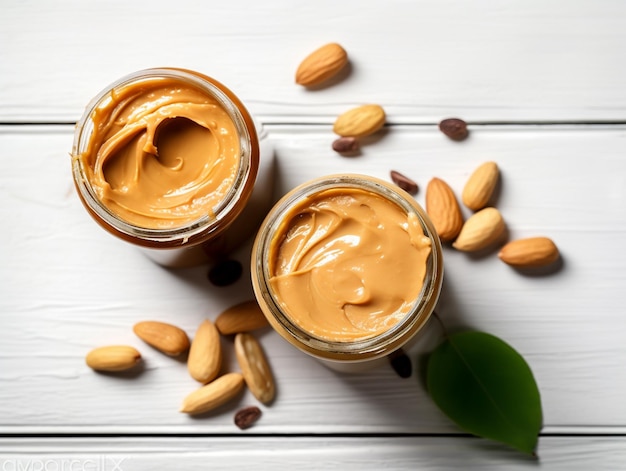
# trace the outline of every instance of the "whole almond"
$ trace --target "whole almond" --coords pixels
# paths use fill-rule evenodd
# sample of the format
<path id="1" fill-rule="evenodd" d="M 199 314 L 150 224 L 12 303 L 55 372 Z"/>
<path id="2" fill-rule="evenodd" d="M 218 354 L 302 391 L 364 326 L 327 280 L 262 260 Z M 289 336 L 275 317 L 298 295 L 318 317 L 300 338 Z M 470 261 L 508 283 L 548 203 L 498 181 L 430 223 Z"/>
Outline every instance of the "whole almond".
<path id="1" fill-rule="evenodd" d="M 264 404 L 268 404 L 274 399 L 275 393 L 275 384 L 273 376 L 262 348 L 258 341 L 251 334 L 245 333 L 236 334 L 235 341 L 235 351 L 237 359 L 247 386 L 256 398 Z"/>
<path id="2" fill-rule="evenodd" d="M 348 62 L 348 58 L 347 53 L 343 47 L 336 43 L 330 43 L 321 47 L 310 54 L 302 61 L 297 69 L 295 76 L 296 83 L 305 86 L 310 86 L 317 85 L 329 79 L 337 74 Z"/>
<path id="3" fill-rule="evenodd" d="M 456 249 L 462 251 L 475 251 L 483 249 L 494 243 L 500 239 L 504 233 L 505 229 L 505 223 L 500 213 L 496 208 L 488 207 L 477 212 L 468 219 L 463 226 L 456 240 L 452 245 Z"/>
<path id="4" fill-rule="evenodd" d="M 134 348 L 130 346 L 118 345 L 106 346 L 93 349 L 86 355 L 86 364 L 93 370 L 114 372 L 127 370 L 137 365 L 141 360 L 141 354 Z"/>
<path id="5" fill-rule="evenodd" d="M 268 322 L 258 304 L 255 300 L 251 300 L 240 303 L 229 308 L 220 314 L 215 321 L 215 326 L 222 335 L 227 335 L 251 331 L 268 326 Z"/>
<path id="6" fill-rule="evenodd" d="M 530 237 L 532 238 L 519 239 L 508 243 L 501 249 L 498 255 L 501 260 L 510 265 L 523 268 L 528 267 L 537 267 L 549 265 L 556 261 L 560 256 L 558 248 L 550 238 L 544 237 Z"/>
<path id="7" fill-rule="evenodd" d="M 175 356 L 183 354 L 189 349 L 190 345 L 189 339 L 186 333 L 181 329 L 171 324 L 155 321 L 143 321 L 134 325 L 133 330 L 136 335 L 151 346 L 168 355 Z"/>
<path id="8" fill-rule="evenodd" d="M 459 205 L 452 189 L 446 182 L 438 178 L 433 178 L 427 185 L 425 198 L 426 206 L 426 210 L 435 227 L 437 233 L 442 241 L 450 241 L 455 239 L 459 233 L 463 225 L 463 217 Z"/>
<path id="9" fill-rule="evenodd" d="M 456 141 L 460 141 L 465 139 L 468 135 L 467 123 L 463 120 L 458 118 L 450 118 L 442 120 L 439 124 L 439 128 L 441 132 L 451 139 Z"/>
<path id="10" fill-rule="evenodd" d="M 499 170 L 496 163 L 490 161 L 482 164 L 472 173 L 465 185 L 462 194 L 462 201 L 468 208 L 477 211 L 487 206 L 497 184 L 499 175 Z"/>
<path id="11" fill-rule="evenodd" d="M 219 332 L 213 323 L 207 319 L 198 328 L 191 344 L 187 364 L 189 373 L 193 378 L 202 383 L 208 383 L 217 377 L 221 367 L 222 357 L 220 338 Z"/>
<path id="12" fill-rule="evenodd" d="M 333 127 L 333 131 L 340 136 L 349 137 L 361 137 L 373 134 L 384 126 L 386 117 L 384 110 L 381 106 L 374 104 L 367 104 L 349 110 L 340 115 L 336 120 Z"/>
<path id="13" fill-rule="evenodd" d="M 239 373 L 227 373 L 208 384 L 190 393 L 183 401 L 180 411 L 189 414 L 198 414 L 210 411 L 224 404 L 235 397 L 244 386 L 244 381 L 243 376 Z"/>

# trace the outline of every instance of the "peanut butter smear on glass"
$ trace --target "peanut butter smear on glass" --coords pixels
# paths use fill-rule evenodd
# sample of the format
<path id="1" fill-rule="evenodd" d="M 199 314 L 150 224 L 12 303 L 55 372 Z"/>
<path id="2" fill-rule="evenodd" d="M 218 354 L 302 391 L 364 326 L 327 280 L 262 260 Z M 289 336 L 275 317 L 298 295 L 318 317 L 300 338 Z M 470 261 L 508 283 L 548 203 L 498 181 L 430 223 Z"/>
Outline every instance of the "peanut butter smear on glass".
<path id="1" fill-rule="evenodd" d="M 416 214 L 409 214 L 396 204 L 374 193 L 358 189 L 343 188 L 321 191 L 298 203 L 285 218 L 285 222 L 272 243 L 273 254 L 270 269 L 270 283 L 278 301 L 294 323 L 311 335 L 331 341 L 342 342 L 365 339 L 387 331 L 400 321 L 411 309 L 420 294 L 427 269 L 427 261 L 431 251 L 431 240 L 425 236 Z"/>
<path id="2" fill-rule="evenodd" d="M 239 137 L 234 123 L 222 106 L 205 92 L 181 80 L 172 78 L 154 78 L 118 87 L 93 111 L 92 118 L 95 127 L 86 151 L 78 156 L 88 179 L 97 196 L 108 209 L 130 224 L 148 229 L 170 229 L 180 227 L 206 216 L 212 217 L 215 209 L 233 187 L 238 170 L 240 151 Z"/>

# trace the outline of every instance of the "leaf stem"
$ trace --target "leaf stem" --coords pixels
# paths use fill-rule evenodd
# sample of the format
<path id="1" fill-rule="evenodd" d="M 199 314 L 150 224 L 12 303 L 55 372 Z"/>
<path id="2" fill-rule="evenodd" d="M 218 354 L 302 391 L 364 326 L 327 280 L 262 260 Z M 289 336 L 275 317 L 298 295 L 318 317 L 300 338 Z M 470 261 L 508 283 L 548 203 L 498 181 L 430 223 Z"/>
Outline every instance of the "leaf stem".
<path id="1" fill-rule="evenodd" d="M 439 324 L 443 332 L 444 337 L 447 339 L 449 338 L 448 332 L 443 322 L 440 317 L 436 311 L 433 311 L 432 314 Z"/>

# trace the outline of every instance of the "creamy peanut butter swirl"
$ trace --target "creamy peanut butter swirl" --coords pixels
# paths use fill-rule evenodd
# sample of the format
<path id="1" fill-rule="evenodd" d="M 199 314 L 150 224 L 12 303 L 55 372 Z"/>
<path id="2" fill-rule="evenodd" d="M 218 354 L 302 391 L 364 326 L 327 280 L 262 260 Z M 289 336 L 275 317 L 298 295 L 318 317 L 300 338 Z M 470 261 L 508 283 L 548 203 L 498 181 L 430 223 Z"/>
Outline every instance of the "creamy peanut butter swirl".
<path id="1" fill-rule="evenodd" d="M 280 304 L 295 324 L 308 333 L 323 339 L 342 342 L 368 338 L 388 330 L 401 320 L 410 310 L 422 289 L 432 242 L 425 236 L 416 214 L 408 214 L 394 203 L 370 191 L 343 188 L 320 192 L 300 203 L 285 217 L 286 223 L 274 241 L 270 283 Z"/>
<path id="2" fill-rule="evenodd" d="M 240 151 L 239 137 L 234 123 L 224 108 L 212 97 L 200 89 L 179 79 L 158 77 L 114 89 L 92 114 L 94 129 L 86 151 L 78 156 L 92 187 L 104 205 L 126 222 L 141 227 L 153 229 L 166 229 L 179 227 L 205 216 L 212 216 L 214 208 L 222 201 L 233 185 L 238 171 Z"/>

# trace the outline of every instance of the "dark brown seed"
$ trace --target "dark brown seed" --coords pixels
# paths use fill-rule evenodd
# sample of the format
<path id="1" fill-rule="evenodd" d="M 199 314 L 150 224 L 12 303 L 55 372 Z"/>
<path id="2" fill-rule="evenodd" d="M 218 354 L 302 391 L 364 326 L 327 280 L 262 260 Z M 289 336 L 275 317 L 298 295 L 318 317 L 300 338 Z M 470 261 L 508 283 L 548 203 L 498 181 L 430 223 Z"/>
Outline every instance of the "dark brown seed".
<path id="1" fill-rule="evenodd" d="M 235 415 L 234 421 L 237 427 L 243 430 L 248 428 L 254 424 L 260 417 L 262 413 L 258 407 L 254 406 L 249 406 L 238 411 Z"/>
<path id="2" fill-rule="evenodd" d="M 402 349 L 398 349 L 389 355 L 390 363 L 392 367 L 400 377 L 405 378 L 409 378 L 412 374 L 412 363 L 410 359 Z"/>
<path id="3" fill-rule="evenodd" d="M 339 153 L 350 153 L 355 152 L 359 150 L 359 141 L 354 137 L 340 137 L 333 142 L 332 145 L 333 150 Z"/>
<path id="4" fill-rule="evenodd" d="M 468 134 L 467 123 L 461 119 L 455 118 L 443 119 L 439 124 L 440 131 L 453 140 L 458 141 L 462 140 L 466 138 Z"/>
<path id="5" fill-rule="evenodd" d="M 226 260 L 215 265 L 208 271 L 208 278 L 211 283 L 217 286 L 224 287 L 233 284 L 242 276 L 243 268 L 240 262 L 236 260 Z"/>
<path id="6" fill-rule="evenodd" d="M 418 186 L 416 182 L 402 174 L 396 171 L 392 170 L 390 173 L 392 181 L 399 187 L 409 193 L 415 195 L 418 191 Z"/>

